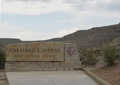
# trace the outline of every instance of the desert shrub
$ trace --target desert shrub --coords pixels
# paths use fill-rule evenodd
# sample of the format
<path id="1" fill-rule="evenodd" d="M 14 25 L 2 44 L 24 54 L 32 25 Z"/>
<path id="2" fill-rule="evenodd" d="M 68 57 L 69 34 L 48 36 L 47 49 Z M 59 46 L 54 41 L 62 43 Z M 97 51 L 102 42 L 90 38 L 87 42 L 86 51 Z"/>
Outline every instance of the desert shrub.
<path id="1" fill-rule="evenodd" d="M 96 51 L 91 49 L 91 50 L 84 49 L 83 51 L 82 49 L 80 60 L 81 61 L 83 65 L 95 65 L 98 60 L 97 58 Z"/>
<path id="2" fill-rule="evenodd" d="M 116 58 L 115 57 L 115 48 L 110 46 L 107 46 L 104 50 L 103 54 L 104 53 L 105 62 L 106 62 L 111 66 L 113 66 Z"/>

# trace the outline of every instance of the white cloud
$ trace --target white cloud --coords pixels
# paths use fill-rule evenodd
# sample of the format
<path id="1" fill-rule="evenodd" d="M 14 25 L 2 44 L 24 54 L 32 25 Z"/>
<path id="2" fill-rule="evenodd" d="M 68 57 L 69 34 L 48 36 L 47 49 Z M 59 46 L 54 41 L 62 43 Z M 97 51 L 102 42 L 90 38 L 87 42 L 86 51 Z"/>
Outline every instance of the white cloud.
<path id="1" fill-rule="evenodd" d="M 10 32 L 15 31 L 16 31 L 20 29 L 19 27 L 9 25 L 8 23 L 0 23 L 0 30 L 3 31 L 7 31 L 5 32 L 10 31 L 8 32 L 12 31 Z"/>
<path id="2" fill-rule="evenodd" d="M 18 27 L 12 26 L 7 23 L 0 23 L 0 37 L 3 38 L 9 38 L 7 37 L 17 38 L 17 35 L 16 37 L 17 32 L 21 31 L 20 30 L 20 28 Z"/>
<path id="3" fill-rule="evenodd" d="M 34 31 L 30 30 L 31 31 L 22 31 L 17 34 L 17 36 L 19 39 L 26 40 L 35 39 L 37 37 Z"/>
<path id="4" fill-rule="evenodd" d="M 32 1 L 30 0 L 26 2 L 27 1 L 23 1 L 17 0 L 11 1 L 9 2 L 5 0 L 3 0 L 2 5 L 2 13 L 11 14 L 16 14 L 31 15 L 35 15 L 49 13 L 55 12 L 66 11 L 72 9 L 71 4 L 63 3 L 61 1 L 57 0 L 53 0 L 49 2 L 46 3 L 41 1 L 35 2 L 37 1 Z"/>
<path id="5" fill-rule="evenodd" d="M 0 1 L 0 24 L 1 22 L 1 0 Z"/>
<path id="6" fill-rule="evenodd" d="M 84 16 L 82 15 L 91 16 L 105 16 L 120 17 L 119 15 L 120 13 L 120 9 L 119 11 L 120 5 L 120 0 L 44 0 L 46 1 L 42 0 L 2 0 L 2 13 L 11 14 L 29 15 L 36 15 L 49 13 L 58 12 L 63 12 L 75 15 Z"/>
<path id="7" fill-rule="evenodd" d="M 64 29 L 57 33 L 59 37 L 63 37 L 65 35 L 73 33 L 77 31 L 78 30 L 80 29 L 78 28 L 71 28 L 70 30 Z"/>
<path id="8" fill-rule="evenodd" d="M 49 33 L 38 32 L 37 30 L 33 30 L 29 29 L 30 30 L 25 30 L 25 28 L 21 28 L 14 26 L 10 26 L 9 24 L 5 23 L 0 25 L 0 31 L 1 29 L 0 36 L 0 37 L 5 38 L 3 37 L 8 37 L 19 38 L 23 40 L 41 40 L 53 38 L 58 37 L 63 37 L 63 36 L 74 32 L 79 29 L 82 30 L 90 28 L 94 26 L 93 24 L 87 24 L 86 21 L 89 21 L 88 18 L 97 17 L 103 16 L 106 17 L 120 18 L 120 9 L 119 11 L 120 5 L 120 0 L 2 0 L 2 13 L 9 14 L 27 15 L 36 15 L 52 13 L 57 12 L 63 12 L 67 13 L 71 15 L 74 15 L 75 17 L 71 19 L 67 19 L 59 21 L 57 21 L 61 24 L 65 23 L 74 24 L 74 27 L 66 27 L 72 29 L 65 29 L 65 27 L 58 32 L 49 34 Z"/>
<path id="9" fill-rule="evenodd" d="M 0 25 L 0 31 L 1 29 L 0 34 L 0 38 L 18 38 L 22 40 L 44 40 L 53 38 L 58 37 L 63 37 L 63 36 L 74 32 L 78 30 L 79 30 L 79 28 L 65 29 L 63 29 L 58 32 L 49 34 L 49 33 L 38 32 L 37 30 L 30 30 L 32 29 L 28 30 L 25 30 L 18 27 L 12 26 L 7 23 L 3 23 L 1 24 Z"/>
<path id="10" fill-rule="evenodd" d="M 26 40 L 44 40 L 53 38 L 62 37 L 66 35 L 77 31 L 78 30 L 80 29 L 77 28 L 73 28 L 69 30 L 65 29 L 62 30 L 58 32 L 49 34 L 50 33 L 40 33 L 36 31 L 32 30 L 26 31 L 22 31 L 17 34 L 17 36 L 19 39 Z"/>

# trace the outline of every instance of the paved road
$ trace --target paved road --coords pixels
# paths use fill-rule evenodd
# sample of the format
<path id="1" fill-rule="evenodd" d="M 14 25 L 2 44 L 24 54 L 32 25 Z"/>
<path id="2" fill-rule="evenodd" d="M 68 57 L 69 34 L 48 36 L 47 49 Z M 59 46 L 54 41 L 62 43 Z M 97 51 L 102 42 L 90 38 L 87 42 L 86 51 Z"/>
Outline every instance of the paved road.
<path id="1" fill-rule="evenodd" d="M 9 81 L 10 85 L 98 85 L 98 84 L 84 73 L 85 72 L 79 71 L 41 71 L 37 72 L 8 72 L 6 73 Z"/>

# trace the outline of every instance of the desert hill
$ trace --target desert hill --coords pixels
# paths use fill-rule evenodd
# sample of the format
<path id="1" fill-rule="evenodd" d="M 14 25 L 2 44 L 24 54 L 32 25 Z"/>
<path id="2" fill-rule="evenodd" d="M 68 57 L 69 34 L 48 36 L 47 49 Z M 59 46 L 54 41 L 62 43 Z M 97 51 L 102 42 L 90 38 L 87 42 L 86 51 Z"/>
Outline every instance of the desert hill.
<path id="1" fill-rule="evenodd" d="M 105 26 L 101 27 L 97 27 L 87 30 L 80 30 L 76 32 L 65 36 L 61 38 L 55 38 L 48 40 L 45 41 L 64 41 L 62 42 L 69 41 L 76 41 L 76 42 L 78 46 L 78 48 L 85 48 L 95 46 L 97 46 L 107 42 L 111 41 L 116 38 L 120 37 L 120 24 L 116 24 L 118 25 Z M 9 44 L 22 43 L 38 42 L 43 42 L 41 41 L 21 41 L 20 39 L 4 38 L 0 38 L 0 42 L 2 46 L 3 47 L 4 47 Z"/>
<path id="2" fill-rule="evenodd" d="M 53 39 L 50 40 L 54 41 L 76 41 L 77 44 L 79 48 L 85 48 L 95 46 L 97 46 L 107 42 L 111 41 L 116 38 L 120 37 L 120 24 L 115 25 L 107 26 L 93 28 L 88 30 L 80 30 L 76 32 L 65 36 L 61 38 Z"/>

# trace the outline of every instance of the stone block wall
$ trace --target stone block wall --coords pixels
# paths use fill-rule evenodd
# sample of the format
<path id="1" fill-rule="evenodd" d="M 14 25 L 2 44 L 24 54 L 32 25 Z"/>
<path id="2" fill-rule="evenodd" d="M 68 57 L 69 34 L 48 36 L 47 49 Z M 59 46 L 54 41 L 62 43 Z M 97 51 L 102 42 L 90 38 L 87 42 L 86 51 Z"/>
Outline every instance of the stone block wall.
<path id="1" fill-rule="evenodd" d="M 78 53 L 77 47 L 75 42 L 66 42 L 64 43 L 65 47 L 64 45 L 65 49 L 64 47 L 65 51 L 65 54 L 64 59 L 65 57 L 64 61 L 44 61 L 43 63 L 43 61 L 27 62 L 21 62 L 19 61 L 20 62 L 15 62 L 7 61 L 5 64 L 5 70 L 8 72 L 19 72 L 24 71 L 22 72 L 27 71 L 65 71 L 72 70 L 76 70 L 81 68 L 81 65 Z M 74 55 L 69 55 L 68 50 L 69 47 L 71 47 L 75 48 L 75 50 L 73 54 Z"/>

